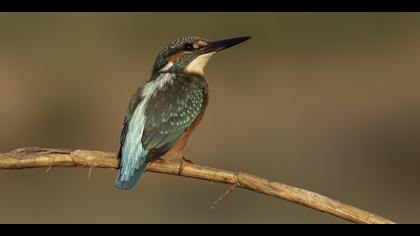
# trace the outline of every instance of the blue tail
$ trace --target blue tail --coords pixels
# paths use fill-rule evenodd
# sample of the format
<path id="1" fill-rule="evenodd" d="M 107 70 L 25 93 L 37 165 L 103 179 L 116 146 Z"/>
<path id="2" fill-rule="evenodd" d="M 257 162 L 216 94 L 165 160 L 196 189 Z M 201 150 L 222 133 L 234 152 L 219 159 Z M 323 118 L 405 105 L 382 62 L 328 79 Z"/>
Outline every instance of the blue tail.
<path id="1" fill-rule="evenodd" d="M 123 149 L 120 151 L 121 163 L 120 171 L 119 172 L 116 183 L 116 187 L 120 189 L 132 189 L 138 182 L 141 177 L 145 171 L 147 165 L 146 158 L 148 151 L 140 149 L 141 150 L 127 150 Z"/>
<path id="2" fill-rule="evenodd" d="M 125 179 L 123 178 L 124 174 L 123 171 L 120 171 L 116 184 L 116 187 L 120 189 L 124 189 L 128 190 L 133 188 L 139 181 L 139 180 L 143 173 L 144 173 L 145 169 L 144 167 L 140 167 L 139 169 L 132 169 L 128 170 L 130 174 L 129 173 L 129 177 Z"/>

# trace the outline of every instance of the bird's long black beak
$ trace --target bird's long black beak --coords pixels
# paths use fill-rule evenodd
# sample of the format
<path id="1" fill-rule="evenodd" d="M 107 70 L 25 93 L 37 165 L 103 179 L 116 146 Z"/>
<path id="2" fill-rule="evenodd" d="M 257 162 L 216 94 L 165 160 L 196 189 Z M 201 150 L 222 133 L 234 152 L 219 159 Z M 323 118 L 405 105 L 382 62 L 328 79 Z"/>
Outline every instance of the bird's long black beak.
<path id="1" fill-rule="evenodd" d="M 208 43 L 203 49 L 202 54 L 212 52 L 218 52 L 243 42 L 251 38 L 252 37 L 247 36 L 245 37 L 240 37 L 227 39 L 214 41 L 208 42 Z"/>

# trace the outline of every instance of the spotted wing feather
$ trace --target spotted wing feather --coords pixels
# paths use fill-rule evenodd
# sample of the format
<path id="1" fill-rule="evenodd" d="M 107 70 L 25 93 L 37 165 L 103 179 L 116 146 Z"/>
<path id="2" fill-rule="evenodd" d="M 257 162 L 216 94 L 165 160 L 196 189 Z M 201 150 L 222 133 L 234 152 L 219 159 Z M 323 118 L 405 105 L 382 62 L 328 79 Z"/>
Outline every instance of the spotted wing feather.
<path id="1" fill-rule="evenodd" d="M 184 79 L 182 80 L 175 80 L 171 83 L 166 85 L 160 90 L 156 92 L 155 96 L 151 97 L 149 101 L 146 110 L 147 117 L 142 139 L 142 143 L 145 149 L 149 150 L 149 154 L 148 159 L 154 159 L 164 154 L 178 141 L 180 137 L 197 117 L 204 102 L 205 90 L 201 85 Z"/>

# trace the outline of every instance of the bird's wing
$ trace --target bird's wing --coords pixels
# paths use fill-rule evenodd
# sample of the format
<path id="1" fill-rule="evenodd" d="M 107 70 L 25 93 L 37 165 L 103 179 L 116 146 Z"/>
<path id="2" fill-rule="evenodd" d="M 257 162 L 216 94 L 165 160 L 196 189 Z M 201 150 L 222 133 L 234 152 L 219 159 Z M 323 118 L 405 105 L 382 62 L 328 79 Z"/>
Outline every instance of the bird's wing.
<path id="1" fill-rule="evenodd" d="M 141 87 L 137 89 L 130 101 L 124 120 L 120 137 L 120 147 L 118 155 L 119 159 L 121 157 L 121 153 L 123 145 L 125 141 L 126 137 L 128 131 L 129 123 L 134 112 L 137 106 L 141 103 L 142 99 L 142 93 L 143 87 Z"/>
<path id="2" fill-rule="evenodd" d="M 202 107 L 205 97 L 205 90 L 199 83 L 195 83 L 184 79 L 183 80 L 177 79 L 167 84 L 160 90 L 156 91 L 155 95 L 151 97 L 147 103 L 146 112 L 146 121 L 143 133 L 142 142 L 144 148 L 149 151 L 148 159 L 153 159 L 164 154 L 178 141 L 180 137 L 197 117 Z"/>
<path id="3" fill-rule="evenodd" d="M 135 93 L 130 101 L 124 121 L 120 139 L 120 147 L 118 157 L 121 158 L 119 173 L 116 182 L 116 187 L 122 189 L 130 189 L 134 187 L 144 172 L 146 167 L 146 161 L 147 151 L 143 149 L 140 143 L 142 128 L 145 118 L 140 109 L 143 98 L 142 93 L 143 87 L 140 87 Z"/>

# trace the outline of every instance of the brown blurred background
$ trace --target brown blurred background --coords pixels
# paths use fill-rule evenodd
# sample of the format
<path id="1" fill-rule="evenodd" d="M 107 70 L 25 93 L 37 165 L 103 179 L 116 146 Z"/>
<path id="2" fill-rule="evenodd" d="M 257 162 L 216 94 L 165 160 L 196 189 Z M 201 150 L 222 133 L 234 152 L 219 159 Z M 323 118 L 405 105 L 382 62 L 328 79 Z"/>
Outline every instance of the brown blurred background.
<path id="1" fill-rule="evenodd" d="M 149 77 L 156 54 L 171 41 L 181 36 L 194 35 L 214 39 L 251 35 L 251 40 L 214 56 L 206 70 L 210 86 L 210 103 L 204 119 L 187 146 L 186 157 L 196 163 L 229 170 L 240 170 L 311 190 L 384 216 L 401 223 L 420 223 L 420 209 L 420 155 L 420 14 L 373 13 L 132 13 L 1 13 L 0 18 L 0 152 L 7 152 L 15 148 L 31 146 L 117 151 L 122 120 L 129 100 L 136 87 Z M 0 171 L 0 223 L 345 223 L 337 218 L 287 202 L 243 190 L 237 190 L 215 209 L 209 207 L 229 186 L 178 177 L 147 173 L 134 191 L 122 191 L 114 188 L 115 170 L 94 169 L 89 182 L 87 169 L 43 169 Z"/>

